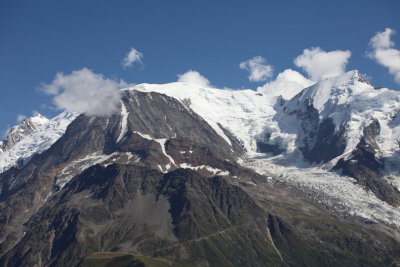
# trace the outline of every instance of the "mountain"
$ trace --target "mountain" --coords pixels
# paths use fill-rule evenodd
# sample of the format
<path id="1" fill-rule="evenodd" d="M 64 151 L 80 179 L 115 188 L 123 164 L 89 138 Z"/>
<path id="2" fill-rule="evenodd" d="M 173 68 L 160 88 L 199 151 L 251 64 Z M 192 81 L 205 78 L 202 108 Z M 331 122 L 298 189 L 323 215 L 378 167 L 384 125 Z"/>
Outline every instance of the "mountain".
<path id="1" fill-rule="evenodd" d="M 35 130 L 48 122 L 48 119 L 37 113 L 35 116 L 23 119 L 23 120 L 20 124 L 15 126 L 10 129 L 2 141 L 0 141 L 0 153 L 10 149 L 11 148 L 17 143 L 22 140 L 27 136 L 29 135 Z"/>
<path id="2" fill-rule="evenodd" d="M 200 88 L 192 85 L 177 83 L 162 85 L 154 85 L 144 84 L 136 86 L 135 90 L 163 93 L 189 103 L 191 108 L 202 117 L 222 136 L 218 123 L 239 139 L 248 155 L 254 156 L 255 152 L 266 153 L 281 165 L 318 166 L 330 170 L 337 170 L 346 175 L 355 178 L 360 185 L 370 190 L 380 199 L 394 206 L 400 206 L 400 168 L 399 164 L 400 138 L 400 92 L 384 88 L 375 88 L 356 71 L 351 71 L 343 75 L 327 79 L 305 89 L 287 101 L 280 97 L 272 97 L 268 94 L 264 95 L 251 90 L 225 90 Z"/>
<path id="3" fill-rule="evenodd" d="M 289 151 L 291 146 L 302 153 L 303 158 L 312 163 L 324 164 L 328 168 L 332 168 L 356 179 L 358 183 L 372 191 L 377 197 L 395 206 L 400 205 L 399 182 L 398 178 L 393 185 L 382 177 L 387 173 L 399 173 L 400 167 L 398 161 L 400 138 L 400 125 L 397 117 L 400 112 L 400 92 L 383 88 L 377 89 L 370 84 L 355 70 L 338 77 L 327 79 L 304 90 L 277 109 L 278 111 L 274 119 L 278 122 L 280 131 L 294 136 L 289 145 L 280 143 L 272 137 L 274 133 L 266 130 L 264 141 L 271 147 Z"/>
<path id="4" fill-rule="evenodd" d="M 7 145 L 7 149 L 0 153 L 0 173 L 5 171 L 10 168 L 15 166 L 20 167 L 26 164 L 34 154 L 40 153 L 46 150 L 58 139 L 63 135 L 67 126 L 76 118 L 78 114 L 73 114 L 68 112 L 64 112 L 49 120 L 39 115 L 32 118 L 35 120 L 27 119 L 20 125 L 11 128 L 10 133 L 6 136 L 5 140 L 18 140 L 18 142 L 14 142 L 12 146 Z M 4 141 L 3 141 L 3 144 L 11 144 Z"/>
<path id="5" fill-rule="evenodd" d="M 395 266 L 400 263 L 400 211 L 395 200 L 386 199 L 373 190 L 356 175 L 346 169 L 345 163 L 356 159 L 360 171 L 364 167 L 377 172 L 374 182 L 389 185 L 388 172 L 395 178 L 398 166 L 392 164 L 389 169 L 385 164 L 398 150 L 389 148 L 396 140 L 398 120 L 381 113 L 397 107 L 399 93 L 386 89 L 376 90 L 362 79 L 357 72 L 350 72 L 340 77 L 329 79 L 305 89 L 290 100 L 265 95 L 249 90 L 222 90 L 181 83 L 161 85 L 143 84 L 121 91 L 120 113 L 101 117 L 63 113 L 29 135 L 21 149 L 28 156 L 22 165 L 6 168 L 0 175 L 0 266 L 85 266 L 99 257 L 116 257 L 108 261 L 144 259 L 156 262 L 162 260 L 184 266 L 294 266 Z M 354 115 L 364 116 L 369 111 L 385 130 L 377 132 L 365 123 L 358 138 L 351 139 Z M 374 140 L 381 153 L 373 153 L 373 161 L 384 162 L 374 170 L 358 153 L 369 149 Z M 339 94 L 346 92 L 347 110 L 342 109 Z M 391 129 L 393 138 L 385 138 L 386 126 Z M 16 159 L 2 152 L 0 159 Z M 294 123 L 285 128 L 285 120 Z M 327 108 L 336 103 L 339 108 Z M 323 151 L 329 146 L 329 154 Z"/>

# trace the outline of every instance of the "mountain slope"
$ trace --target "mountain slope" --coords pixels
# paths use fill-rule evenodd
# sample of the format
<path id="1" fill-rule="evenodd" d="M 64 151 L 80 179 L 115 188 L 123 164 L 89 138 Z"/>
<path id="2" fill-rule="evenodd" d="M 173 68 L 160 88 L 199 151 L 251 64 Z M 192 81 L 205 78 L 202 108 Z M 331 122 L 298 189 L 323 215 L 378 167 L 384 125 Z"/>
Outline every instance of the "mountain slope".
<path id="1" fill-rule="evenodd" d="M 126 163 L 140 162 L 140 165 L 165 172 L 178 168 L 180 163 L 187 168 L 195 168 L 206 174 L 213 174 L 219 171 L 225 172 L 217 168 L 226 165 L 241 153 L 239 145 L 231 147 L 204 122 L 198 115 L 187 109 L 175 99 L 152 93 L 135 92 L 127 92 L 121 105 L 121 115 L 117 114 L 110 117 L 90 117 L 82 115 L 69 125 L 64 135 L 47 150 L 40 154 L 35 155 L 22 169 L 12 168 L 0 175 L 0 205 L 2 209 L 3 223 L 0 227 L 1 233 L 0 240 L 5 241 L 3 247 L 10 242 L 10 247 L 22 234 L 22 224 L 43 205 L 48 198 L 62 188 L 73 177 L 92 165 L 109 160 Z M 180 147 L 186 147 L 190 148 L 187 154 L 178 156 L 183 162 L 174 162 L 167 150 L 181 154 Z M 125 117 L 124 104 L 128 108 L 129 112 L 128 118 Z M 222 162 L 215 161 L 214 158 L 223 158 Z M 123 138 L 119 139 L 120 133 L 124 133 Z M 237 146 L 237 152 L 232 151 Z M 125 133 L 124 126 L 128 129 Z M 232 138 L 231 143 L 236 143 Z M 173 141 L 178 138 L 179 142 Z"/>
<path id="2" fill-rule="evenodd" d="M 128 90 L 123 92 L 119 113 L 106 117 L 78 116 L 67 128 L 64 135 L 43 153 L 35 155 L 22 169 L 12 168 L 0 175 L 0 243 L 1 264 L 9 266 L 35 265 L 50 266 L 77 266 L 85 256 L 98 251 L 119 251 L 164 258 L 187 265 L 234 266 L 264 266 L 266 262 L 276 266 L 309 265 L 343 266 L 390 265 L 399 261 L 400 244 L 395 228 L 376 224 L 363 224 L 359 218 L 345 219 L 317 204 L 313 204 L 299 190 L 287 188 L 238 164 L 239 157 L 243 156 L 244 150 L 232 131 L 218 125 L 210 125 L 189 107 L 176 99 L 159 93 Z M 218 126 L 221 131 L 213 130 Z"/>
<path id="3" fill-rule="evenodd" d="M 219 124 L 230 131 L 234 136 L 240 140 L 246 151 L 253 151 L 257 149 L 255 138 L 268 124 L 271 118 L 275 113 L 272 105 L 275 100 L 269 96 L 263 95 L 252 90 L 235 90 L 225 89 L 205 88 L 193 84 L 179 83 L 172 83 L 163 85 L 151 84 L 141 84 L 126 90 L 134 90 L 146 92 L 156 92 L 176 98 L 189 107 L 200 116 L 222 137 L 226 140 L 229 139 L 221 128 L 217 125 Z"/>
<path id="4" fill-rule="evenodd" d="M 112 164 L 105 167 L 97 165 L 88 169 L 69 183 L 62 192 L 49 201 L 26 225 L 26 234 L 16 246 L 0 259 L 1 263 L 10 266 L 18 266 L 34 263 L 52 266 L 74 265 L 84 256 L 96 251 L 116 251 L 140 253 L 153 257 L 161 257 L 190 265 L 207 264 L 214 266 L 262 266 L 266 263 L 281 266 L 295 264 L 337 266 L 356 266 L 365 264 L 374 265 L 390 264 L 397 260 L 395 255 L 399 250 L 399 242 L 375 229 L 339 220 L 317 207 L 311 206 L 297 199 L 294 206 L 288 200 L 282 201 L 278 196 L 284 192 L 278 186 L 262 192 L 274 193 L 275 201 L 263 199 L 264 203 L 256 204 L 249 194 L 221 177 L 205 178 L 190 169 L 179 169 L 166 174 L 146 168 L 129 165 Z M 300 210 L 288 219 L 288 212 L 299 204 L 306 209 L 310 208 L 319 215 L 321 221 Z"/>
<path id="5" fill-rule="evenodd" d="M 305 166 L 316 165 L 329 170 L 340 170 L 343 174 L 355 178 L 359 184 L 372 191 L 378 198 L 396 206 L 400 205 L 400 167 L 398 163 L 400 152 L 400 122 L 398 116 L 400 109 L 400 92 L 383 88 L 377 89 L 371 85 L 356 71 L 351 71 L 343 75 L 324 80 L 304 90 L 288 101 L 268 95 L 263 95 L 250 90 L 224 90 L 209 88 L 202 88 L 195 85 L 176 83 L 161 85 L 142 84 L 130 89 L 151 92 L 160 92 L 181 100 L 201 116 L 224 138 L 224 133 L 219 129 L 218 123 L 231 132 L 241 143 L 249 156 L 259 152 L 276 155 L 281 155 L 274 161 L 279 164 Z"/>

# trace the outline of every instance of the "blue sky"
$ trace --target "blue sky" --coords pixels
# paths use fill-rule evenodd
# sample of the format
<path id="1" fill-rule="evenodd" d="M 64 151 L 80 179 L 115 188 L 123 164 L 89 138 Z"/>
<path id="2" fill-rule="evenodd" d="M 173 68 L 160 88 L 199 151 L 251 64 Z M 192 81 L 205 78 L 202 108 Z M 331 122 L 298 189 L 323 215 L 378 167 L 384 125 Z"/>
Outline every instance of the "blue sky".
<path id="1" fill-rule="evenodd" d="M 303 53 L 304 48 L 319 47 L 325 51 L 344 50 L 352 51 L 345 70 L 357 69 L 362 73 L 366 73 L 373 84 L 394 89 L 400 89 L 389 70 L 366 55 L 370 39 L 378 32 L 382 32 L 388 27 L 398 32 L 391 37 L 396 49 L 400 49 L 400 1 L 244 1 L 176 1 L 172 0 L 120 1 L 87 0 L 83 1 L 1 0 L 0 5 L 0 133 L 17 122 L 18 114 L 31 115 L 35 110 L 49 117 L 61 112 L 52 108 L 52 97 L 37 89 L 44 83 L 48 84 L 52 82 L 57 72 L 69 73 L 85 67 L 110 79 L 122 79 L 130 83 L 164 83 L 177 81 L 177 74 L 184 73 L 190 69 L 198 71 L 217 87 L 242 88 L 256 88 L 266 82 L 249 82 L 248 73 L 239 67 L 240 63 L 256 56 L 265 57 L 267 64 L 274 66 L 271 81 L 284 69 L 291 68 L 307 76 L 304 70 L 294 65 L 294 59 Z M 143 53 L 142 64 L 137 63 L 126 69 L 120 64 L 131 47 Z"/>

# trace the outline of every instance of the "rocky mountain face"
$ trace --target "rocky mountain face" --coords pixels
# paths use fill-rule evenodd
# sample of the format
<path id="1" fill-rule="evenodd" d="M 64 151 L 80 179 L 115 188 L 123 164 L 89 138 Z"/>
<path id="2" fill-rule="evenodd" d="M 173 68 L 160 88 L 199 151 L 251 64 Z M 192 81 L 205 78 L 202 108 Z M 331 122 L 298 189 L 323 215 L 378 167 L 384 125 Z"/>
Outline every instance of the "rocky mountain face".
<path id="1" fill-rule="evenodd" d="M 48 119 L 39 114 L 36 114 L 36 115 L 32 117 L 26 118 L 18 125 L 13 127 L 9 130 L 7 134 L 1 142 L 0 140 L 0 153 L 10 149 L 11 148 L 17 143 L 33 132 L 33 131 L 42 126 L 48 122 Z"/>
<path id="2" fill-rule="evenodd" d="M 285 157 L 290 154 L 290 139 L 294 142 L 305 159 L 311 162 L 329 163 L 349 175 L 378 195 L 383 192 L 382 198 L 394 205 L 398 202 L 396 192 L 388 190 L 389 183 L 383 179 L 384 159 L 376 150 L 385 146 L 379 137 L 387 129 L 380 118 L 364 127 L 358 142 L 350 150 L 348 142 L 351 120 L 344 120 L 337 124 L 338 117 L 328 115 L 315 100 L 316 86 L 306 89 L 289 101 L 278 101 L 273 108 L 265 107 L 265 96 L 250 92 L 223 91 L 189 88 L 185 91 L 144 85 L 132 90 L 122 91 L 120 113 L 102 117 L 88 116 L 84 114 L 72 118 L 64 134 L 47 149 L 33 156 L 22 167 L 12 167 L 0 174 L 0 266 L 78 266 L 87 264 L 87 256 L 97 252 L 121 252 L 165 260 L 184 266 L 395 266 L 400 264 L 400 235 L 398 226 L 373 221 L 354 214 L 342 214 L 313 200 L 299 188 L 280 183 L 278 175 L 265 176 L 240 164 L 253 148 Z M 202 110 L 204 98 L 211 104 Z M 222 112 L 231 104 L 233 112 Z M 295 134 L 288 125 L 298 130 Z M 256 154 L 264 157 L 271 154 Z"/>

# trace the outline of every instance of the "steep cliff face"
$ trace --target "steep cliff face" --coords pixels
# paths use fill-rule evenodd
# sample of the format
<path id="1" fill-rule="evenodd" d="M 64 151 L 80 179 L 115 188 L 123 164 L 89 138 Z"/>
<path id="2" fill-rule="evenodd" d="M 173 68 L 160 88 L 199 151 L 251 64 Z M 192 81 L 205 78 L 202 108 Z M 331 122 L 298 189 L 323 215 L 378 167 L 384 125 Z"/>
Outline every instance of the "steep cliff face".
<path id="1" fill-rule="evenodd" d="M 0 244 L 1 264 L 7 266 L 77 266 L 89 254 L 100 251 L 116 251 L 145 255 L 155 258 L 164 258 L 185 265 L 237 266 L 263 266 L 267 263 L 279 266 L 301 265 L 352 266 L 392 264 L 398 262 L 400 245 L 395 229 L 385 226 L 364 224 L 358 219 L 344 219 L 316 204 L 312 204 L 301 192 L 270 182 L 270 177 L 263 176 L 239 165 L 238 160 L 245 152 L 245 147 L 232 130 L 222 125 L 211 125 L 185 103 L 160 93 L 128 90 L 123 92 L 119 114 L 105 117 L 78 116 L 68 127 L 63 136 L 44 152 L 36 155 L 22 168 L 12 168 L 0 175 Z"/>

